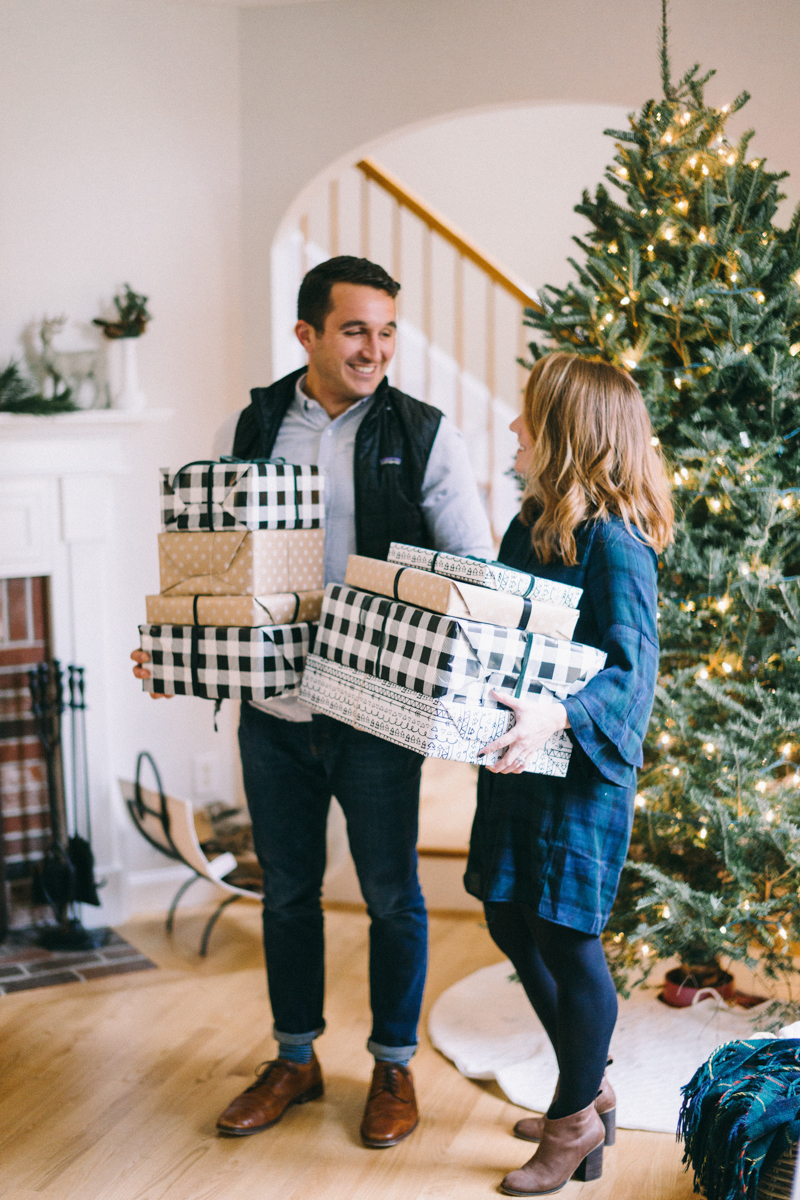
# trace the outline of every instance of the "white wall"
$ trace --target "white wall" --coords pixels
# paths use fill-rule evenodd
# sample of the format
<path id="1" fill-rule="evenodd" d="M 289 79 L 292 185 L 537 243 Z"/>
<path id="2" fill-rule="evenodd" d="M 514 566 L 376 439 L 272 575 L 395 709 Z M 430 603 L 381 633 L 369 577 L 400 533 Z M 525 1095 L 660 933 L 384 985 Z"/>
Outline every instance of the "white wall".
<path id="1" fill-rule="evenodd" d="M 196 752 L 219 751 L 223 793 L 234 795 L 233 704 L 225 705 L 220 733 L 214 736 L 210 703 L 198 700 L 150 701 L 131 676 L 128 654 L 138 641 L 136 625 L 144 619 L 144 594 L 157 589 L 157 467 L 205 456 L 215 427 L 231 408 L 241 404 L 239 274 L 239 84 L 237 14 L 232 8 L 79 0 L 0 0 L 0 365 L 20 354 L 23 329 L 46 313 L 70 314 L 69 341 L 92 342 L 91 320 L 125 280 L 150 296 L 154 321 L 139 344 L 141 384 L 152 406 L 173 408 L 173 421 L 131 434 L 134 468 L 109 499 L 120 519 L 110 618 L 110 725 L 114 771 L 130 775 L 136 750 L 150 748 L 161 765 L 168 788 L 191 795 L 190 761 Z M 122 849 L 139 840 L 123 823 Z"/>
<path id="2" fill-rule="evenodd" d="M 241 10 L 243 125 L 243 237 L 247 250 L 243 270 L 245 326 L 244 373 L 248 386 L 270 379 L 269 316 L 270 246 L 281 221 L 302 190 L 335 163 L 352 161 L 355 149 L 376 149 L 404 129 L 471 109 L 514 104 L 594 104 L 633 109 L 660 90 L 656 43 L 660 4 L 625 0 L 423 0 L 328 0 L 322 3 L 302 3 Z M 800 7 L 795 0 L 736 0 L 673 0 L 671 11 L 673 62 L 677 76 L 698 59 L 720 71 L 707 90 L 710 101 L 722 104 L 747 87 L 755 99 L 737 119 L 739 130 L 753 123 L 759 132 L 753 148 L 777 166 L 800 174 L 800 148 L 792 120 L 800 99 L 797 47 L 800 43 Z"/>
<path id="3" fill-rule="evenodd" d="M 589 224 L 573 211 L 585 187 L 593 190 L 614 154 L 614 142 L 603 134 L 603 129 L 627 127 L 627 108 L 616 106 L 590 105 L 526 105 L 452 117 L 384 141 L 374 152 L 379 161 L 505 266 L 536 289 L 546 282 L 562 286 L 572 272 L 566 258 L 578 252 L 571 238 L 585 232 Z"/>

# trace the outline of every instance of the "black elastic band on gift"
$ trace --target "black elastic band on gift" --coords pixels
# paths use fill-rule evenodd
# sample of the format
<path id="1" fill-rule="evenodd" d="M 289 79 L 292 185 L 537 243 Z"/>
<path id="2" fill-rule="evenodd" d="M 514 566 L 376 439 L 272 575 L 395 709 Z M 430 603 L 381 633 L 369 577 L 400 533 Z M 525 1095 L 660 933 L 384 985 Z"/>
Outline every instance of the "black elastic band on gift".
<path id="1" fill-rule="evenodd" d="M 405 571 L 412 568 L 406 567 L 400 567 L 396 572 L 393 584 L 393 589 L 394 599 L 400 601 L 399 590 L 399 584 L 400 578 Z"/>
<path id="2" fill-rule="evenodd" d="M 380 678 L 379 673 L 382 655 L 385 644 L 386 636 L 386 627 L 388 620 L 391 615 L 391 605 L 389 605 L 386 612 L 383 617 L 376 661 L 375 666 L 375 678 Z"/>
<path id="3" fill-rule="evenodd" d="M 294 613 L 290 623 L 292 624 L 296 623 L 299 614 L 300 606 L 300 595 L 294 591 L 295 601 L 296 601 Z"/>
<path id="4" fill-rule="evenodd" d="M 190 666 L 193 694 L 198 695 L 202 694 L 199 690 L 201 686 L 199 678 L 199 662 L 200 654 L 199 645 L 200 637 L 198 625 L 191 626 L 190 653 Z"/>
<path id="5" fill-rule="evenodd" d="M 208 530 L 214 532 L 213 503 L 213 467 L 209 467 L 207 474 L 206 503 L 206 507 L 208 524 Z"/>
<path id="6" fill-rule="evenodd" d="M 221 708 L 223 702 L 223 698 L 217 698 L 214 703 L 214 711 L 213 715 L 214 731 L 218 732 L 217 718 Z"/>
<path id="7" fill-rule="evenodd" d="M 434 574 L 436 570 L 436 565 L 441 552 L 435 552 L 429 569 Z"/>
<path id="8" fill-rule="evenodd" d="M 193 598 L 192 614 L 193 616 L 193 625 L 195 626 L 199 625 L 198 610 L 198 604 L 200 596 L 196 594 Z"/>
<path id="9" fill-rule="evenodd" d="M 523 631 L 527 630 L 527 628 L 532 608 L 532 603 L 528 598 L 523 598 L 523 609 L 521 617 L 517 627 L 519 630 Z"/>
<path id="10" fill-rule="evenodd" d="M 532 648 L 533 638 L 533 634 L 529 632 L 526 636 L 526 646 L 523 657 L 519 676 L 514 693 L 514 698 L 518 699 L 522 697 L 523 686 Z"/>
<path id="11" fill-rule="evenodd" d="M 247 464 L 251 463 L 262 464 L 285 465 L 286 461 L 283 457 L 269 458 L 255 458 L 243 459 L 232 456 L 221 456 L 219 461 L 226 464 Z"/>

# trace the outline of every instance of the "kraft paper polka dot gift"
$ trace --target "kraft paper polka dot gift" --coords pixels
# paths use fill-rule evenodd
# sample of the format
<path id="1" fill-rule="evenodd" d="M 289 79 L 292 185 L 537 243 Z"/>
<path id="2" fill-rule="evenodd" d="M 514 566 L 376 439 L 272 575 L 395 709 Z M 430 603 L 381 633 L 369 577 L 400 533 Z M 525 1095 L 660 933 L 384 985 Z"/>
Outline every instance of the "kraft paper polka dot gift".
<path id="1" fill-rule="evenodd" d="M 555 603 L 550 603 L 451 579 L 428 571 L 351 554 L 344 582 L 357 588 L 392 597 L 441 614 L 469 617 L 474 620 L 567 639 L 571 639 L 578 617 L 578 610 Z"/>
<path id="2" fill-rule="evenodd" d="M 306 530 L 275 530 L 159 533 L 160 592 L 167 595 L 264 595 L 317 590 L 323 587 L 324 529 Z"/>

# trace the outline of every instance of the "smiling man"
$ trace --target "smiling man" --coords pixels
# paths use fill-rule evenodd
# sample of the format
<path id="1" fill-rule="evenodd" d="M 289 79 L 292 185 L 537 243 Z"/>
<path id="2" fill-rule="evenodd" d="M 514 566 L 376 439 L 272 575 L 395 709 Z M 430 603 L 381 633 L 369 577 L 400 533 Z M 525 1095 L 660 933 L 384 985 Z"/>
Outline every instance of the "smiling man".
<path id="1" fill-rule="evenodd" d="M 252 1135 L 276 1123 L 289 1106 L 321 1096 L 324 1083 L 312 1043 L 324 1030 L 324 936 L 320 894 L 325 867 L 327 814 L 334 794 L 346 816 L 349 842 L 370 919 L 370 990 L 373 1024 L 368 1046 L 376 1061 L 360 1134 L 366 1146 L 392 1147 L 412 1132 L 419 1118 L 408 1064 L 414 1052 L 427 963 L 427 916 L 418 881 L 416 850 L 422 756 L 309 710 L 294 697 L 242 704 L 239 737 L 245 789 L 252 820 L 255 846 L 264 874 L 264 941 L 269 991 L 279 1055 L 220 1116 L 217 1129 L 230 1136 Z M 325 476 L 325 582 L 343 582 L 349 553 L 385 559 L 392 540 L 483 558 L 493 554 L 490 530 L 461 434 L 438 410 L 390 387 L 385 375 L 395 349 L 397 284 L 383 268 L 364 259 L 341 256 L 318 265 L 305 276 L 299 292 L 296 334 L 308 355 L 308 365 L 272 385 L 251 391 L 251 404 L 221 430 L 216 450 L 244 459 L 278 457 L 293 463 L 317 463 Z"/>

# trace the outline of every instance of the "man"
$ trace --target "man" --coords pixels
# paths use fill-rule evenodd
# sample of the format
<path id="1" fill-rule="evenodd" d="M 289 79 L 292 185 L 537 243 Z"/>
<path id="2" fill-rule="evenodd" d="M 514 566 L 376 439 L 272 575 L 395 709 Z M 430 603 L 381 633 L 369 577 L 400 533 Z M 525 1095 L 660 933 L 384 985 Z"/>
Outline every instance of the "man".
<path id="1" fill-rule="evenodd" d="M 345 813 L 350 847 L 370 919 L 370 989 L 373 1024 L 368 1046 L 376 1061 L 361 1129 L 364 1144 L 376 1148 L 392 1146 L 413 1132 L 419 1119 L 409 1065 L 417 1043 L 417 1028 L 427 966 L 427 914 L 418 881 L 416 847 L 422 756 L 318 714 L 292 697 L 242 705 L 239 735 L 244 781 L 256 849 L 264 874 L 264 942 L 269 990 L 279 1054 L 220 1116 L 217 1129 L 232 1137 L 256 1133 L 276 1123 L 289 1106 L 321 1096 L 324 1084 L 312 1042 L 324 1031 L 324 938 L 320 893 L 325 866 L 327 813 L 334 794 Z M 308 355 L 308 365 L 269 387 L 252 389 L 250 405 L 230 424 L 234 455 L 243 459 L 279 457 L 289 462 L 318 464 L 326 479 L 325 581 L 343 582 L 349 553 L 385 559 L 392 540 L 458 553 L 492 557 L 491 534 L 462 438 L 441 412 L 390 387 L 385 375 L 395 349 L 395 297 L 400 287 L 379 265 L 344 255 L 309 270 L 299 290 L 296 334 Z"/>

